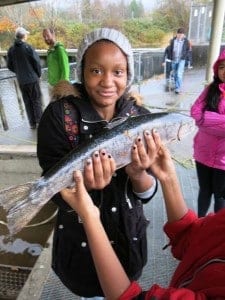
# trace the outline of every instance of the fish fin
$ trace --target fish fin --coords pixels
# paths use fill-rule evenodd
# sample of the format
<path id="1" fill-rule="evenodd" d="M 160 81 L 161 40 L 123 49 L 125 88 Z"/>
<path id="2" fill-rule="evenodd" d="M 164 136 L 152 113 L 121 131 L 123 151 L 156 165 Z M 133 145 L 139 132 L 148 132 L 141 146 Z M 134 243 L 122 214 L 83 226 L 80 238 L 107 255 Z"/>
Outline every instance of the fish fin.
<path id="1" fill-rule="evenodd" d="M 11 235 L 13 235 L 20 231 L 37 213 L 40 209 L 33 204 L 29 199 L 29 195 L 32 189 L 34 182 L 27 182 L 27 183 L 15 186 L 10 187 L 6 189 L 0 191 L 0 204 L 7 213 L 7 223 L 8 229 Z"/>

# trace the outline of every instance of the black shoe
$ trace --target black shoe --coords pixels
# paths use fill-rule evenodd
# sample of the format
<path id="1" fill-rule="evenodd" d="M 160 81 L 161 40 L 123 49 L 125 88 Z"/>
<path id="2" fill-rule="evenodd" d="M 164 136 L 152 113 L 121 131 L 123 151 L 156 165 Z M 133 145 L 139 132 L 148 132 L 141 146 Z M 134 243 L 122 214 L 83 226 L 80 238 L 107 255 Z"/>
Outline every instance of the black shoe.
<path id="1" fill-rule="evenodd" d="M 165 88 L 166 93 L 167 92 L 171 91 L 170 90 L 170 89 L 167 85 Z"/>
<path id="2" fill-rule="evenodd" d="M 177 90 L 175 90 L 175 94 L 181 94 L 181 92 Z"/>

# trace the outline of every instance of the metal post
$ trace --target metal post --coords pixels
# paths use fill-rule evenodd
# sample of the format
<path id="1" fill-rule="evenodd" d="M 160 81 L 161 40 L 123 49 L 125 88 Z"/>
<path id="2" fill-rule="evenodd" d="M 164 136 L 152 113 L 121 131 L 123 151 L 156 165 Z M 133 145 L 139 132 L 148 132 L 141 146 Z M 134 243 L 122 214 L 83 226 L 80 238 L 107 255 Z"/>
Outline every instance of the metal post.
<path id="1" fill-rule="evenodd" d="M 191 25 L 192 21 L 191 23 L 193 11 L 193 1 L 191 1 L 191 7 L 189 19 L 189 26 L 188 35 L 188 39 L 190 39 L 191 32 L 192 28 L 192 23 Z"/>
<path id="2" fill-rule="evenodd" d="M 3 105 L 1 98 L 0 99 L 0 117 L 2 122 L 3 128 L 4 130 L 8 130 L 9 129 L 5 113 Z"/>
<path id="3" fill-rule="evenodd" d="M 220 46 L 221 42 L 223 29 L 224 17 L 225 9 L 224 0 L 214 0 L 213 12 L 211 28 L 211 32 L 209 49 L 207 62 L 206 71 L 206 76 L 205 81 L 206 79 L 206 85 L 210 83 L 212 80 L 213 76 L 213 72 L 212 67 L 219 54 L 220 50 Z"/>
<path id="4" fill-rule="evenodd" d="M 141 75 L 141 52 L 139 52 L 138 55 L 138 90 L 140 94 L 140 89 Z"/>
<path id="5" fill-rule="evenodd" d="M 199 44 L 201 40 L 200 37 L 200 30 L 201 16 L 201 8 L 199 5 L 198 10 L 198 17 L 197 28 L 196 32 L 197 30 L 197 41 Z"/>
<path id="6" fill-rule="evenodd" d="M 16 92 L 18 102 L 20 110 L 22 115 L 24 114 L 24 112 L 22 104 L 22 99 L 20 89 L 18 85 L 18 83 L 16 79 L 14 80 L 14 84 Z"/>

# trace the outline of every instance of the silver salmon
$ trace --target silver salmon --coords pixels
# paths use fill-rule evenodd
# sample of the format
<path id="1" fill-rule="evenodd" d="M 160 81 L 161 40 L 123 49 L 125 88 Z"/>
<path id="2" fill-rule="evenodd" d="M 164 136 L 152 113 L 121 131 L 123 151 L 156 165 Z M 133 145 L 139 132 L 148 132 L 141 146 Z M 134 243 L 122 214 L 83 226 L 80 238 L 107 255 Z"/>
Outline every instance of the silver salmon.
<path id="1" fill-rule="evenodd" d="M 101 133 L 95 136 L 94 138 L 84 142 L 70 152 L 43 176 L 34 181 L 19 185 L 10 187 L 0 191 L 0 204 L 6 212 L 7 220 L 7 224 L 10 235 L 14 235 L 22 229 L 53 196 L 61 190 L 74 184 L 73 177 L 73 172 L 78 169 L 83 171 L 86 160 L 91 157 L 94 152 L 103 149 L 110 153 L 115 160 L 117 169 L 127 165 L 131 162 L 130 150 L 137 136 L 143 136 L 143 132 L 146 130 L 152 131 L 154 128 L 160 135 L 162 140 L 166 143 L 173 141 L 178 141 L 194 130 L 195 126 L 193 119 L 186 115 L 178 113 L 151 113 L 133 117 L 128 117 L 116 122 L 109 128 L 103 129 Z"/>

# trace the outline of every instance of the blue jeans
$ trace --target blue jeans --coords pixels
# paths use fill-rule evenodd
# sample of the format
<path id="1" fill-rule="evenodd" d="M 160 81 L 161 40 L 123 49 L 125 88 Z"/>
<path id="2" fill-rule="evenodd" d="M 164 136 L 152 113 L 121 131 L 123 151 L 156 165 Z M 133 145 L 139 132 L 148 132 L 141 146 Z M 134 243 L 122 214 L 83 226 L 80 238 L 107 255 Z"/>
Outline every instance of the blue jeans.
<path id="1" fill-rule="evenodd" d="M 182 84 L 183 79 L 183 75 L 185 66 L 185 60 L 181 60 L 177 62 L 172 62 L 172 68 L 174 77 L 175 85 L 175 91 L 176 91 L 180 92 Z"/>

